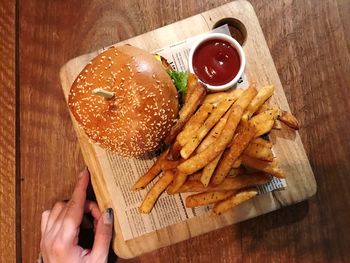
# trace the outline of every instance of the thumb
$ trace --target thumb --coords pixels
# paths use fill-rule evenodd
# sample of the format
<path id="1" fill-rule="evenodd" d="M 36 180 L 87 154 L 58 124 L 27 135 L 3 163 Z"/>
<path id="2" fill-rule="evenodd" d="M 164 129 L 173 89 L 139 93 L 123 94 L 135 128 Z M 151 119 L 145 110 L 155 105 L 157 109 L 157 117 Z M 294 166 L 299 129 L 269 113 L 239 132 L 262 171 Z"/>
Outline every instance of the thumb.
<path id="1" fill-rule="evenodd" d="M 97 262 L 107 262 L 108 253 L 113 231 L 113 209 L 109 208 L 105 210 L 105 211 L 98 221 L 96 229 L 94 242 L 93 247 L 91 253 L 92 258 Z"/>

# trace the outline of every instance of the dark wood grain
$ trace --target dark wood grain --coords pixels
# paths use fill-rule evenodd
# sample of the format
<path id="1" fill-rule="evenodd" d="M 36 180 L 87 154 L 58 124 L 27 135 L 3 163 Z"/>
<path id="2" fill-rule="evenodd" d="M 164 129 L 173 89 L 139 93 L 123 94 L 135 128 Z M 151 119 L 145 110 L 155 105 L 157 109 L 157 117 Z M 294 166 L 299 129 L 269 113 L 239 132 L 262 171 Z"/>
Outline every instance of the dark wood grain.
<path id="1" fill-rule="evenodd" d="M 350 1 L 289 1 L 285 0 L 265 1 L 254 0 L 252 3 L 257 13 L 291 107 L 302 123 L 300 133 L 318 182 L 318 194 L 310 200 L 246 222 L 204 235 L 151 253 L 132 260 L 130 262 L 208 262 L 216 261 L 227 262 L 257 261 L 304 262 L 345 262 L 349 256 L 350 228 L 348 221 L 350 217 L 350 205 L 349 182 L 350 166 L 348 160 L 350 156 L 349 92 L 350 78 L 349 56 L 350 20 Z M 22 253 L 24 262 L 34 262 L 39 252 L 40 228 L 40 216 L 43 210 L 50 208 L 55 201 L 69 198 L 78 171 L 84 166 L 59 83 L 58 70 L 68 59 L 173 22 L 220 5 L 228 1 L 153 1 L 33 1 L 20 3 L 20 58 L 21 98 L 20 107 L 21 175 L 23 180 L 21 188 Z"/>
<path id="2" fill-rule="evenodd" d="M 0 92 L 0 209 L 0 262 L 15 262 L 16 258 L 16 169 L 15 158 L 16 147 L 15 132 L 16 122 L 15 115 L 16 111 L 15 102 L 16 95 L 15 82 L 15 41 L 16 37 L 15 28 L 15 1 L 0 1 Z"/>

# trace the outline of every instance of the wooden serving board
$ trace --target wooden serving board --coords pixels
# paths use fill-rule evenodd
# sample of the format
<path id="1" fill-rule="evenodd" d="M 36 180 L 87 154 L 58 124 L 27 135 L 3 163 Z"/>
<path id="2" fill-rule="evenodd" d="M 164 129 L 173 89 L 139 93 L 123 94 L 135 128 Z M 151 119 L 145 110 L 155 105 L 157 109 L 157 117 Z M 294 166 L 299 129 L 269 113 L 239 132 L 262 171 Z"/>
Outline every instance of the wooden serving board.
<path id="1" fill-rule="evenodd" d="M 113 243 L 114 250 L 121 258 L 129 258 L 188 239 L 192 237 L 270 212 L 279 208 L 299 202 L 306 199 L 315 194 L 316 190 L 316 182 L 298 132 L 284 127 L 280 131 L 272 132 L 271 139 L 275 143 L 274 150 L 279 162 L 287 177 L 287 189 L 261 195 L 220 216 L 202 215 L 148 234 L 127 241 L 123 240 L 118 219 L 115 217 L 115 233 Z M 275 88 L 274 103 L 278 104 L 284 110 L 290 110 L 277 72 L 256 15 L 251 5 L 243 0 L 239 0 L 208 11 L 116 44 L 117 45 L 128 43 L 149 51 L 158 49 L 199 34 L 212 30 L 214 25 L 223 19 L 232 18 L 238 19 L 246 27 L 247 37 L 243 47 L 247 58 L 246 73 L 249 81 L 256 79 L 258 86 L 273 84 Z M 94 148 L 82 130 L 78 127 L 73 119 L 74 124 L 84 158 L 92 174 L 92 182 L 99 205 L 103 209 L 110 206 L 112 197 L 108 192 L 106 183 L 110 183 L 114 179 L 105 177 L 97 160 Z M 66 99 L 71 85 L 82 69 L 98 52 L 96 51 L 71 60 L 63 66 L 60 72 L 62 86 Z"/>

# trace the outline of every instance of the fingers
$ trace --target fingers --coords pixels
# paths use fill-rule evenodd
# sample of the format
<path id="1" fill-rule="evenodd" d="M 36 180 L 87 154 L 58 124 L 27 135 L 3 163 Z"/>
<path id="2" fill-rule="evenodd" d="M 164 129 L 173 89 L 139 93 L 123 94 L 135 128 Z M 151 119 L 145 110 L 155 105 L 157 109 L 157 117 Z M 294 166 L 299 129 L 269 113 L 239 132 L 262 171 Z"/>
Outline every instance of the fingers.
<path id="1" fill-rule="evenodd" d="M 56 203 L 52 209 L 42 213 L 41 227 L 42 237 L 40 244 L 41 251 L 44 258 L 47 262 L 79 262 L 76 260 L 70 260 L 77 256 L 80 260 L 82 256 L 91 256 L 89 250 L 85 250 L 78 246 L 79 227 L 83 218 L 84 212 L 91 213 L 94 219 L 99 221 L 97 229 L 98 233 L 96 236 L 96 257 L 98 260 L 91 262 L 102 262 L 99 258 L 103 258 L 105 263 L 108 255 L 109 244 L 111 239 L 112 233 L 113 216 L 111 212 L 102 216 L 96 202 L 86 201 L 86 191 L 89 180 L 89 174 L 85 169 L 80 175 L 73 192 L 71 200 L 67 203 L 61 202 Z M 57 261 L 57 258 L 63 259 Z"/>
<path id="2" fill-rule="evenodd" d="M 100 218 L 102 215 L 100 210 L 96 202 L 90 201 L 86 201 L 85 206 L 85 213 L 91 213 L 91 216 L 92 214 L 94 220 L 93 221 L 93 225 L 95 230 L 97 227 L 97 223 Z"/>
<path id="3" fill-rule="evenodd" d="M 65 210 L 65 203 L 63 202 L 58 202 L 53 206 L 52 210 L 47 210 L 42 213 L 41 230 L 41 234 L 42 234 L 40 243 L 40 247 L 42 251 L 47 249 L 47 248 L 52 242 L 55 236 L 56 230 L 60 228 L 61 223 L 57 222 L 57 220 L 62 212 Z"/>
<path id="4" fill-rule="evenodd" d="M 61 201 L 57 202 L 56 202 L 49 214 L 47 223 L 46 227 L 46 231 L 50 231 L 55 223 L 56 223 L 57 219 L 62 213 L 65 209 L 66 203 Z"/>
<path id="5" fill-rule="evenodd" d="M 98 206 L 96 202 L 91 201 L 87 200 L 85 203 L 84 213 L 91 213 L 94 219 L 98 220 L 101 216 L 102 215 Z"/>
<path id="6" fill-rule="evenodd" d="M 95 238 L 91 254 L 92 258 L 97 262 L 105 262 L 107 258 L 113 230 L 113 212 L 111 208 L 108 208 L 100 218 L 98 222 L 96 231 L 95 236 Z"/>
<path id="7" fill-rule="evenodd" d="M 70 201 L 68 202 L 67 206 L 67 210 L 64 216 L 65 219 L 63 225 L 64 228 L 68 228 L 65 230 L 71 229 L 78 228 L 82 220 L 84 211 L 86 196 L 86 191 L 89 181 L 89 173 L 86 169 L 84 171 L 80 173 L 79 178 L 77 182 Z"/>
<path id="8" fill-rule="evenodd" d="M 42 213 L 41 222 L 41 235 L 43 236 L 44 233 L 47 225 L 48 219 L 50 214 L 50 210 L 47 210 Z"/>

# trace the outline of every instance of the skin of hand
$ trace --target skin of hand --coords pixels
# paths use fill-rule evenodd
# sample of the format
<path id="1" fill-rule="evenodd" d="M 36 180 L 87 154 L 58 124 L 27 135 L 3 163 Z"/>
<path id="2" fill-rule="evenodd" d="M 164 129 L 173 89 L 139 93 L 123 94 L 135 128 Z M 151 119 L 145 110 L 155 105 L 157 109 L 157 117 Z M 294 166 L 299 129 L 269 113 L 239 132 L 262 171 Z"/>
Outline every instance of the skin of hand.
<path id="1" fill-rule="evenodd" d="M 53 206 L 52 210 L 47 210 L 42 213 L 41 227 L 41 238 L 40 247 L 44 263 L 95 263 L 107 262 L 109 248 L 112 236 L 113 228 L 113 213 L 112 209 L 107 209 L 102 215 L 96 203 L 91 201 L 86 201 L 86 191 L 89 181 L 89 171 L 86 169 L 80 174 L 71 198 L 68 202 L 58 202 Z M 94 242 L 92 249 L 84 249 L 78 245 L 79 227 L 83 219 L 83 213 L 91 213 L 96 222 L 96 228 Z"/>

